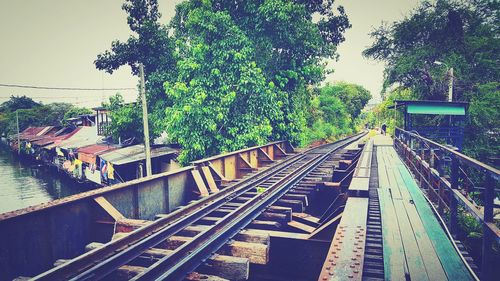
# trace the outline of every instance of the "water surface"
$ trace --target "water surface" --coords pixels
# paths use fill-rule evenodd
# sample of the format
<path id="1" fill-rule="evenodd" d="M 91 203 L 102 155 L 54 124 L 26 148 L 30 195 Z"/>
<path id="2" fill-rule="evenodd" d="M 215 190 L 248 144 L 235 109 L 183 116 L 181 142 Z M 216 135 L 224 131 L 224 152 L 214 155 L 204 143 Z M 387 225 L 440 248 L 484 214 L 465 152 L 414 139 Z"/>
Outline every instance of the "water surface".
<path id="1" fill-rule="evenodd" d="M 0 213 L 11 211 L 46 202 L 78 193 L 89 190 L 88 186 L 78 183 L 66 176 L 46 167 L 31 162 L 24 159 L 20 159 L 10 151 L 8 147 L 0 142 Z"/>

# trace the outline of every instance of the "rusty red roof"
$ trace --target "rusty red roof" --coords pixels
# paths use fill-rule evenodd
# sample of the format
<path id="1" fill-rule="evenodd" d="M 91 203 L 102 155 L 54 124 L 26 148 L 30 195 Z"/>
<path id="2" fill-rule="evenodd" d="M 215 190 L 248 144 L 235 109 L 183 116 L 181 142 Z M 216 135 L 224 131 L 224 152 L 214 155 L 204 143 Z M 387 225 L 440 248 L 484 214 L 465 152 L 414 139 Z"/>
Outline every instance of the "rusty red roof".
<path id="1" fill-rule="evenodd" d="M 36 136 L 39 133 L 47 127 L 28 127 L 20 133 L 20 138 L 25 139 L 23 138 L 28 138 Z"/>
<path id="2" fill-rule="evenodd" d="M 78 149 L 78 153 L 84 153 L 88 154 L 97 155 L 101 154 L 105 152 L 109 152 L 118 148 L 119 147 L 103 144 L 95 144 L 93 145 L 89 145 Z"/>
<path id="3" fill-rule="evenodd" d="M 70 137 L 80 130 L 79 126 L 71 132 L 63 135 L 56 136 L 54 135 L 58 132 L 57 131 L 49 133 L 50 134 L 45 135 L 38 139 L 34 141 L 33 140 L 33 144 L 40 146 L 43 146 L 51 144 L 55 142 L 61 141 L 66 139 Z"/>

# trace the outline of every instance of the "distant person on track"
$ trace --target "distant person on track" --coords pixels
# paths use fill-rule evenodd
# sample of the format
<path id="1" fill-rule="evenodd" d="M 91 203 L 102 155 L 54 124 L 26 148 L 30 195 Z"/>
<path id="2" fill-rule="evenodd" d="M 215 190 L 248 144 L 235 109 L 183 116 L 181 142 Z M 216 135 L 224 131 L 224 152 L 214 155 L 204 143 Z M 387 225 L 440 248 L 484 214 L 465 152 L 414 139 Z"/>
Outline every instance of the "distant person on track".
<path id="1" fill-rule="evenodd" d="M 384 124 L 386 123 L 382 124 L 381 129 L 381 134 L 386 135 L 386 124 Z"/>

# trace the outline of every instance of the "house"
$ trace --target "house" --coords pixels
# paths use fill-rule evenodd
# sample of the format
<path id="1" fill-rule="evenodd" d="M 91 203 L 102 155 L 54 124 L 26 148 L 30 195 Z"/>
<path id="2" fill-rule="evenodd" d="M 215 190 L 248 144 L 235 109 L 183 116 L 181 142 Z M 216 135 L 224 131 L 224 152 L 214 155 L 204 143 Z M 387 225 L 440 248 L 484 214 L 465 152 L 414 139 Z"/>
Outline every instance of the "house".
<path id="1" fill-rule="evenodd" d="M 128 181 L 146 176 L 145 152 L 145 148 L 143 144 L 140 144 L 118 149 L 100 155 L 100 161 L 99 165 L 102 177 L 103 184 L 109 184 Z M 152 146 L 151 151 L 152 173 L 155 174 L 171 170 L 180 167 L 175 160 L 178 154 L 178 150 L 170 147 L 161 145 L 162 146 Z"/>
<path id="2" fill-rule="evenodd" d="M 78 149 L 78 158 L 82 163 L 83 174 L 86 180 L 93 182 L 100 185 L 102 184 L 101 178 L 100 167 L 100 155 L 118 149 L 119 147 L 107 144 L 95 144 L 87 146 Z"/>
<path id="3" fill-rule="evenodd" d="M 84 180 L 82 164 L 80 161 L 76 161 L 78 156 L 76 151 L 80 148 L 98 143 L 98 142 L 102 141 L 103 137 L 97 136 L 96 127 L 77 127 L 78 131 L 69 137 L 63 140 L 55 141 L 53 144 L 45 146 L 44 149 L 49 151 L 54 156 L 53 165 L 59 169 L 67 172 L 71 176 L 77 179 Z"/>

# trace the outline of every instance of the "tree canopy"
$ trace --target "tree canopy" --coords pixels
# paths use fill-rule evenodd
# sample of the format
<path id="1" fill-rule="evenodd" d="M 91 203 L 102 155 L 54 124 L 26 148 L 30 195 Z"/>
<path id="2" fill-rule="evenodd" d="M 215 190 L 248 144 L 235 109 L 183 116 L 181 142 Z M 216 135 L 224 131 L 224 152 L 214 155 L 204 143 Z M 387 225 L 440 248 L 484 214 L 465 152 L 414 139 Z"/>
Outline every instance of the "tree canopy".
<path id="1" fill-rule="evenodd" d="M 358 117 L 365 106 L 371 98 L 371 95 L 369 91 L 363 87 L 359 85 L 343 82 L 339 82 L 334 84 L 326 84 L 321 90 L 322 96 L 334 96 L 338 98 L 346 107 L 346 111 L 351 115 L 353 119 Z"/>
<path id="2" fill-rule="evenodd" d="M 448 79 L 446 74 L 448 67 L 454 67 L 454 95 L 457 100 L 470 100 L 477 85 L 494 81 L 498 81 L 500 70 L 499 58 L 500 54 L 499 21 L 498 13 L 500 2 L 485 0 L 457 1 L 449 0 L 440 0 L 436 1 L 423 1 L 419 7 L 403 20 L 387 25 L 383 25 L 371 33 L 375 43 L 364 51 L 365 56 L 386 62 L 385 79 L 385 86 L 396 84 L 413 90 L 420 99 L 445 99 Z M 445 65 L 435 65 L 435 61 L 445 62 Z"/>
<path id="3" fill-rule="evenodd" d="M 41 105 L 41 104 L 26 96 L 11 96 L 9 99 L 0 105 L 0 112 L 13 112 L 19 109 L 30 109 Z"/>
<path id="4" fill-rule="evenodd" d="M 9 135 L 17 133 L 16 116 L 16 110 L 19 118 L 19 126 L 21 131 L 30 126 L 62 126 L 66 124 L 65 120 L 69 118 L 84 114 L 92 113 L 89 109 L 76 107 L 68 103 L 57 103 L 41 104 L 26 96 L 11 96 L 9 100 L 1 104 L 0 105 L 0 135 L 2 134 Z"/>
<path id="5" fill-rule="evenodd" d="M 140 105 L 133 103 L 126 104 L 121 94 L 118 93 L 109 97 L 108 101 L 103 103 L 103 107 L 110 111 L 111 126 L 110 127 L 110 134 L 115 141 L 133 138 L 139 141 L 143 139 L 142 111 L 140 110 Z"/>
<path id="6" fill-rule="evenodd" d="M 305 144 L 318 140 L 334 140 L 340 137 L 354 132 L 361 128 L 359 127 L 361 111 L 366 105 L 371 97 L 369 91 L 359 85 L 342 82 L 331 84 L 327 84 L 323 87 L 314 89 L 312 102 L 310 103 L 308 113 L 308 122 L 306 132 Z"/>

